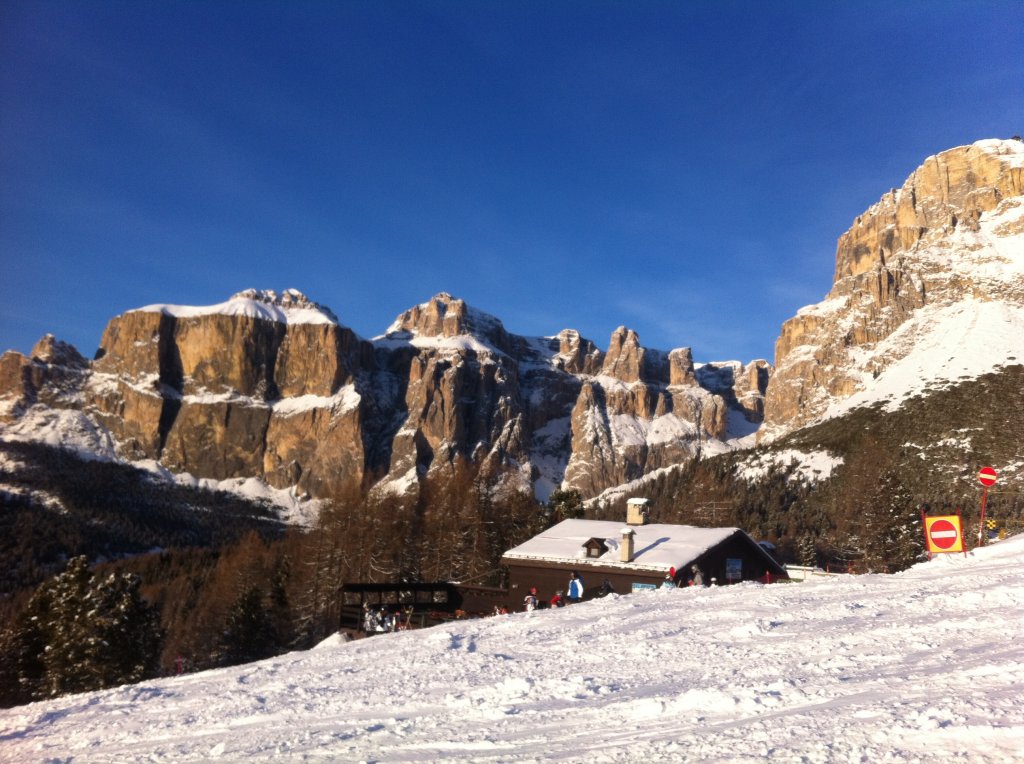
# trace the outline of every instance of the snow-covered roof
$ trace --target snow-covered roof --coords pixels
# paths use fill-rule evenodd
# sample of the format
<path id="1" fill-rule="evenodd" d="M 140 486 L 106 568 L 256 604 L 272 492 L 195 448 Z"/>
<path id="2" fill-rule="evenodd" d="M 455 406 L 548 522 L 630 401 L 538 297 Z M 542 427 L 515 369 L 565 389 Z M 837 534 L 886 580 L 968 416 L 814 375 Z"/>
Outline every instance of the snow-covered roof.
<path id="1" fill-rule="evenodd" d="M 738 532 L 738 528 L 704 528 L 684 525 L 658 524 L 627 526 L 622 521 L 608 521 L 567 519 L 505 553 L 505 559 L 571 563 L 575 566 L 617 566 L 634 570 L 639 568 L 666 572 L 673 567 L 679 569 L 692 562 L 705 552 Z M 628 528 L 634 531 L 634 561 L 627 563 L 620 561 L 620 545 L 623 531 Z M 587 558 L 584 543 L 593 538 L 602 539 L 608 548 L 607 552 L 596 558 Z"/>

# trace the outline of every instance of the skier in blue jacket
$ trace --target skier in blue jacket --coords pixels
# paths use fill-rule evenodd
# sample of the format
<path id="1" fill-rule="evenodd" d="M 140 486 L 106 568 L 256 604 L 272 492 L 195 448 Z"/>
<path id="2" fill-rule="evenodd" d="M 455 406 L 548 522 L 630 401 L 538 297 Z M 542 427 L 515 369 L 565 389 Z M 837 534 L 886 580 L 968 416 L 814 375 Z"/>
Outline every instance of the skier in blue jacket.
<path id="1" fill-rule="evenodd" d="M 582 578 L 574 571 L 572 571 L 570 579 L 567 594 L 570 603 L 575 603 L 580 601 L 583 595 L 584 589 L 584 584 Z"/>

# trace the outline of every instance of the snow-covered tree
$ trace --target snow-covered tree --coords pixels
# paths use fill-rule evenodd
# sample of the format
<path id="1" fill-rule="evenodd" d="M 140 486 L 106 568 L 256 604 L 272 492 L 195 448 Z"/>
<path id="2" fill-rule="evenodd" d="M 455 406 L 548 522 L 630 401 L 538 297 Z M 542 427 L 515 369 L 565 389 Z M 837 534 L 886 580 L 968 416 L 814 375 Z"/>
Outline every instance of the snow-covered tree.
<path id="1" fill-rule="evenodd" d="M 34 594 L 11 635 L 10 644 L 16 655 L 18 681 L 23 695 L 35 699 L 93 690 L 137 681 L 155 673 L 162 635 L 156 610 L 141 598 L 139 577 L 128 574 L 113 574 L 102 580 L 95 579 L 84 556 L 71 559 L 63 573 L 40 586 Z"/>
<path id="2" fill-rule="evenodd" d="M 557 489 L 550 495 L 548 504 L 551 509 L 553 522 L 557 523 L 567 519 L 578 519 L 584 517 L 584 507 L 581 492 L 575 489 Z"/>
<path id="3" fill-rule="evenodd" d="M 863 543 L 865 565 L 877 572 L 895 572 L 906 569 L 921 557 L 923 550 L 923 539 L 920 514 L 917 504 L 895 471 L 889 470 L 881 475 L 870 505 L 865 508 Z"/>
<path id="4" fill-rule="evenodd" d="M 815 540 L 813 536 L 809 534 L 804 534 L 799 538 L 798 547 L 799 560 L 801 565 L 809 567 L 814 567 L 817 563 L 817 551 L 815 545 Z"/>

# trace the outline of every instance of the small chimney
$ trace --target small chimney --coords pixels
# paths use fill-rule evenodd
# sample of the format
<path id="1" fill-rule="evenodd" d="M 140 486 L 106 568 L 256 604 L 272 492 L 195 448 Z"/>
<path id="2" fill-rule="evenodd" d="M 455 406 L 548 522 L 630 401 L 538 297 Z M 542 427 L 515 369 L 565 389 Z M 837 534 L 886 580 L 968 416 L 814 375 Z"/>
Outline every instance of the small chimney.
<path id="1" fill-rule="evenodd" d="M 622 530 L 622 541 L 620 547 L 620 562 L 632 562 L 634 557 L 634 543 L 635 531 L 631 528 L 627 527 Z"/>
<path id="2" fill-rule="evenodd" d="M 647 524 L 649 512 L 649 500 L 645 498 L 632 498 L 627 500 L 627 525 L 636 526 Z"/>

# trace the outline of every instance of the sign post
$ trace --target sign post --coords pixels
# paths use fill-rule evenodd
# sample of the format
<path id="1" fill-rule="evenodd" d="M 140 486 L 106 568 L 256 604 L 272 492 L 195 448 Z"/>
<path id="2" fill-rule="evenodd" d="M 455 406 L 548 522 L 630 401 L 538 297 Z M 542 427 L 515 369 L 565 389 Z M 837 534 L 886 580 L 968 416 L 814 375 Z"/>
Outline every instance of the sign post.
<path id="1" fill-rule="evenodd" d="M 984 545 L 985 531 L 985 517 L 988 488 L 997 482 L 998 475 L 995 469 L 989 466 L 981 467 L 981 469 L 978 474 L 979 481 L 984 487 L 981 503 L 981 507 L 979 533 L 979 546 Z"/>

